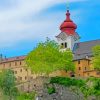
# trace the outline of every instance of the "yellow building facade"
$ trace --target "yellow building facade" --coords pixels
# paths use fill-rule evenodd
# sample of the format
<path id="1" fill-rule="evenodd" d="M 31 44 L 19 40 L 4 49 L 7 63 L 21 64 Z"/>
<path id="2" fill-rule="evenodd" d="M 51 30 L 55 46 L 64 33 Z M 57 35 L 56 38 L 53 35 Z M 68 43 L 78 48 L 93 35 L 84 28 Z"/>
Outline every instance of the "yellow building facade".
<path id="1" fill-rule="evenodd" d="M 38 77 L 39 75 L 33 74 L 31 70 L 27 68 L 27 66 L 25 62 L 25 60 L 26 56 L 19 56 L 19 57 L 5 58 L 6 59 L 3 58 L 0 62 L 0 70 L 2 73 L 2 70 L 10 69 L 13 70 L 14 74 L 16 78 L 16 82 L 18 83 L 22 83 L 33 80 L 34 79 Z M 61 71 L 57 71 L 50 74 L 50 77 L 57 76 L 66 76 L 69 74 L 65 73 L 67 72 L 63 70 Z M 40 76 L 44 76 L 45 75 L 40 75 Z"/>
<path id="2" fill-rule="evenodd" d="M 82 78 L 86 77 L 84 78 L 89 77 L 93 77 L 91 76 L 96 77 L 100 77 L 100 72 L 94 69 L 93 66 L 92 60 L 88 59 L 83 59 L 75 61 L 74 60 L 75 65 L 75 69 L 76 67 L 75 72 L 75 76 L 78 77 L 84 77 Z"/>
<path id="3" fill-rule="evenodd" d="M 39 76 L 37 75 L 32 73 L 30 69 L 27 69 L 25 62 L 25 60 L 26 56 L 18 56 L 20 57 L 16 57 L 3 59 L 2 60 L 0 63 L 0 68 L 1 72 L 3 70 L 9 69 L 13 70 L 14 74 L 16 77 L 16 81 L 19 83 L 26 82 L 34 79 Z M 78 60 L 74 60 L 75 68 L 75 76 L 78 77 L 88 77 L 92 76 L 96 77 L 100 77 L 100 72 L 97 71 L 93 69 L 92 62 L 90 59 L 82 59 Z M 63 71 L 59 71 L 53 72 L 51 75 L 50 73 L 51 78 L 53 76 L 70 76 L 70 74 L 65 71 L 61 70 Z"/>
<path id="4" fill-rule="evenodd" d="M 19 83 L 29 81 L 31 79 L 37 78 L 36 77 L 36 75 L 34 74 L 32 74 L 31 70 L 27 69 L 26 66 L 25 61 L 24 61 L 26 56 L 20 56 L 20 57 L 6 58 L 1 60 L 0 65 L 0 70 L 4 70 L 9 69 L 13 70 L 14 74 L 16 77 L 17 82 Z"/>

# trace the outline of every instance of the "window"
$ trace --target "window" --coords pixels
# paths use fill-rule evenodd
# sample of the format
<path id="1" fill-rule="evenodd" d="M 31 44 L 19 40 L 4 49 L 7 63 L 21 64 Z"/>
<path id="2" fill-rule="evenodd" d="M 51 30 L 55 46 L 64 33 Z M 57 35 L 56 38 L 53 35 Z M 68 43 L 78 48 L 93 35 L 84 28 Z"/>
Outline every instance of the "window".
<path id="1" fill-rule="evenodd" d="M 65 43 L 65 48 L 67 48 L 67 43 Z"/>
<path id="2" fill-rule="evenodd" d="M 81 70 L 81 67 L 79 67 L 79 70 Z"/>
<path id="3" fill-rule="evenodd" d="M 89 76 L 91 74 L 88 73 L 87 75 Z"/>
<path id="4" fill-rule="evenodd" d="M 2 65 L 5 67 L 5 64 Z"/>
<path id="5" fill-rule="evenodd" d="M 27 80 L 27 77 L 25 75 L 25 80 Z"/>
<path id="6" fill-rule="evenodd" d="M 20 80 L 22 80 L 22 77 L 19 77 Z"/>
<path id="7" fill-rule="evenodd" d="M 17 66 L 17 62 L 15 62 L 15 66 Z"/>
<path id="8" fill-rule="evenodd" d="M 88 61 L 88 66 L 90 63 L 90 61 Z"/>
<path id="9" fill-rule="evenodd" d="M 62 42 L 61 44 L 61 48 L 64 48 L 64 44 Z"/>
<path id="10" fill-rule="evenodd" d="M 99 71 L 95 74 L 100 75 L 100 72 Z"/>
<path id="11" fill-rule="evenodd" d="M 78 64 L 80 64 L 80 60 L 78 60 Z"/>
<path id="12" fill-rule="evenodd" d="M 22 72 L 22 69 L 20 69 L 20 72 Z"/>
<path id="13" fill-rule="evenodd" d="M 11 67 L 11 63 L 9 63 L 9 67 Z"/>
<path id="14" fill-rule="evenodd" d="M 22 65 L 22 62 L 20 60 L 20 65 Z"/>
<path id="15" fill-rule="evenodd" d="M 62 46 L 65 44 L 61 43 Z"/>
<path id="16" fill-rule="evenodd" d="M 27 69 L 24 70 L 29 71 Z"/>
<path id="17" fill-rule="evenodd" d="M 16 71 L 13 73 L 17 74 L 17 71 Z"/>
<path id="18" fill-rule="evenodd" d="M 87 70 L 86 66 L 84 69 Z"/>

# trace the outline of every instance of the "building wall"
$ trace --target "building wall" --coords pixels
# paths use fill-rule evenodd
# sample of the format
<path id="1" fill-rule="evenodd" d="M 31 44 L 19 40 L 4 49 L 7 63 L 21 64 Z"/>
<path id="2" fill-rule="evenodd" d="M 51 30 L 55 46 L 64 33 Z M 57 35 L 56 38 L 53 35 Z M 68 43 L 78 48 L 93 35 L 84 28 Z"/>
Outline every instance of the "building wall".
<path id="1" fill-rule="evenodd" d="M 98 71 L 94 70 L 92 61 L 92 57 L 88 59 L 83 59 L 75 61 L 74 60 L 75 66 L 75 71 L 76 77 L 88 77 L 92 76 L 96 77 L 100 77 L 100 73 Z"/>
<path id="2" fill-rule="evenodd" d="M 83 71 L 90 70 L 90 60 L 83 59 L 81 60 L 74 61 L 75 65 L 76 70 L 75 68 L 76 74 L 77 78 L 78 77 L 82 76 L 80 77 L 84 77 Z"/>
<path id="3" fill-rule="evenodd" d="M 68 49 L 73 50 L 73 47 L 76 42 L 75 41 L 73 36 L 70 36 L 65 33 L 61 32 L 63 33 L 60 33 L 60 38 L 57 38 L 57 40 L 58 44 L 62 46 L 61 44 L 64 43 L 62 44 L 68 43 L 67 44 L 67 48 L 64 47 L 64 44 L 63 46 L 61 49 L 65 49 L 65 50 Z"/>
<path id="4" fill-rule="evenodd" d="M 8 61 L 0 63 L 0 71 L 2 71 L 4 69 L 11 69 L 13 70 L 16 77 L 16 81 L 19 83 L 20 83 L 24 82 L 29 81 L 36 78 L 38 75 L 32 73 L 30 69 L 27 69 L 26 65 L 24 60 L 17 60 L 17 61 L 15 60 L 13 61 L 8 62 L 10 61 Z M 100 77 L 100 74 L 96 74 L 98 73 L 95 71 L 90 71 L 93 70 L 93 64 L 90 62 L 93 62 L 89 59 L 84 59 L 80 60 L 74 61 L 75 65 L 75 76 L 78 77 L 86 77 L 91 76 Z M 59 71 L 57 71 L 50 74 L 51 77 L 58 76 L 70 76 L 70 73 L 63 70 Z M 43 76 L 42 74 L 41 76 Z"/>
<path id="5" fill-rule="evenodd" d="M 84 77 L 93 77 L 91 76 L 96 77 L 100 77 L 100 72 L 99 72 L 95 70 L 90 70 L 92 71 L 88 71 L 84 72 Z"/>
<path id="6" fill-rule="evenodd" d="M 16 82 L 19 83 L 23 83 L 34 79 L 40 75 L 33 74 L 30 69 L 27 69 L 26 65 L 24 60 L 19 60 L 17 61 L 9 61 L 11 62 L 8 61 L 0 63 L 0 71 L 4 70 L 5 69 L 9 69 L 13 70 L 14 74 L 16 78 Z M 57 71 L 50 74 L 51 77 L 58 76 L 67 76 L 68 75 L 67 72 L 62 70 L 63 71 Z M 39 76 L 44 76 L 44 74 L 43 74 Z"/>
<path id="7" fill-rule="evenodd" d="M 25 61 L 24 60 L 20 60 L 18 61 L 4 62 L 0 63 L 0 70 L 6 69 L 10 69 L 13 70 L 16 77 L 16 81 L 19 83 L 28 81 L 34 78 L 36 78 L 36 75 L 34 74 L 32 74 L 31 70 L 27 69 L 26 66 Z"/>

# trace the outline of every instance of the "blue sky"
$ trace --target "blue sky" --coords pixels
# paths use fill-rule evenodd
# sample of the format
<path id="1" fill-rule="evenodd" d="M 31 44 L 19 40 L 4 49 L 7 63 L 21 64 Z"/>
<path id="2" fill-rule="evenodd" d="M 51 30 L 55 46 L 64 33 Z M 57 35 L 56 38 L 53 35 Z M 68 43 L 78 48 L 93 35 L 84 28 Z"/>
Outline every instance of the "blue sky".
<path id="1" fill-rule="evenodd" d="M 59 27 L 61 24 L 65 19 L 66 8 L 67 4 L 67 0 L 0 0 L 0 53 L 1 53 L 5 56 L 9 57 L 16 56 L 25 55 L 29 52 L 36 46 L 38 42 L 43 41 L 48 37 L 52 39 L 55 39 L 55 36 L 59 34 L 60 32 Z M 76 31 L 78 32 L 81 37 L 81 40 L 79 41 L 87 41 L 91 40 L 100 39 L 100 0 L 68 0 L 70 1 L 70 5 L 71 19 L 76 23 L 78 27 Z"/>

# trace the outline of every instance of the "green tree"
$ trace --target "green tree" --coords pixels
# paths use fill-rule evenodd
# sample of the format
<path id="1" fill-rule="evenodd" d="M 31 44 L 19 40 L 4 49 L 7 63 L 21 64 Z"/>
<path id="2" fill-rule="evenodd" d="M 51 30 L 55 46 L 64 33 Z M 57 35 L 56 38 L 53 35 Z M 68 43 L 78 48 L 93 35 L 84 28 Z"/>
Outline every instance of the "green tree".
<path id="1" fill-rule="evenodd" d="M 91 92 L 93 96 L 94 95 L 96 98 L 96 100 L 100 100 L 100 78 L 92 77 L 91 77 L 87 79 L 87 83 L 88 81 L 92 83 L 92 87 L 90 84 L 90 88 L 92 88 Z"/>
<path id="2" fill-rule="evenodd" d="M 4 93 L 2 94 L 9 97 L 9 100 L 12 100 L 13 97 L 14 99 L 17 95 L 18 91 L 16 87 L 14 86 L 16 85 L 15 82 L 15 78 L 14 74 L 12 70 L 6 70 L 2 71 L 2 73 L 0 75 L 0 85 L 1 91 Z"/>
<path id="3" fill-rule="evenodd" d="M 54 41 L 48 39 L 43 43 L 39 43 L 36 48 L 29 53 L 26 58 L 26 63 L 27 65 L 33 72 L 34 73 L 40 74 L 45 73 L 47 76 L 50 72 L 51 73 L 58 70 L 74 71 L 75 68 L 73 62 L 72 63 L 73 57 L 72 52 L 69 50 L 68 50 L 61 52 L 59 49 L 59 45 Z"/>
<path id="4" fill-rule="evenodd" d="M 96 45 L 98 46 L 93 47 L 93 56 L 94 54 L 93 62 L 94 68 L 99 71 L 100 71 L 100 45 Z"/>
<path id="5" fill-rule="evenodd" d="M 17 100 L 35 100 L 36 93 L 34 92 L 30 92 L 32 93 L 20 93 L 20 94 L 17 98 Z"/>

